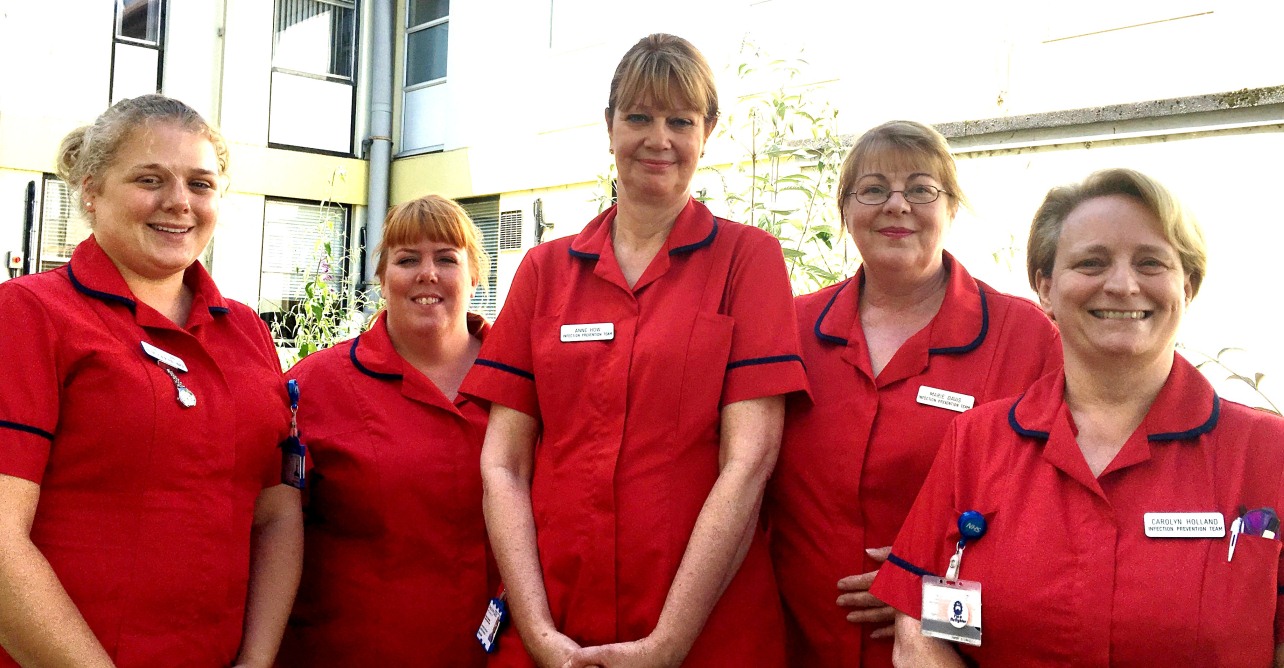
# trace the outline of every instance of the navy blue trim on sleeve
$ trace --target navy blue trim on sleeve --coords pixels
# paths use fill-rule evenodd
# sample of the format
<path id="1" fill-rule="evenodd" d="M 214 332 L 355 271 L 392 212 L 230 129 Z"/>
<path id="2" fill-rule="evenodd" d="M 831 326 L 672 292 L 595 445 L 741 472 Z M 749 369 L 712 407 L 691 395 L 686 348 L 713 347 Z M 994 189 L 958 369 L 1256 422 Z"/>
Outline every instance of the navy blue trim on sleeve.
<path id="1" fill-rule="evenodd" d="M 929 349 L 929 354 L 961 354 L 969 352 L 980 346 L 986 337 L 988 330 L 988 307 L 984 289 L 978 286 L 980 301 L 982 321 L 980 330 L 977 336 L 971 343 L 961 346 Z"/>
<path id="2" fill-rule="evenodd" d="M 1016 408 L 1024 397 L 1024 392 L 1013 404 L 1008 415 L 1008 420 L 1011 427 L 1015 432 L 1022 436 L 1044 440 L 1048 440 L 1050 436 L 1049 432 L 1038 431 L 1025 428 L 1020 425 L 1016 418 Z"/>
<path id="3" fill-rule="evenodd" d="M 937 577 L 933 573 L 908 562 L 894 554 L 889 554 L 887 562 L 895 565 L 917 576 L 932 576 Z"/>
<path id="4" fill-rule="evenodd" d="M 535 378 L 533 373 L 514 367 L 495 361 L 482 358 L 476 358 L 475 364 L 492 368 L 503 371 L 534 381 Z"/>
<path id="5" fill-rule="evenodd" d="M 5 428 L 40 436 L 52 441 L 54 440 L 54 434 L 39 428 L 15 422 L 0 420 L 0 428 Z"/>
<path id="6" fill-rule="evenodd" d="M 728 371 L 742 367 L 796 361 L 801 364 L 803 359 L 798 355 L 779 355 L 775 356 L 748 359 L 731 362 L 727 364 L 726 368 Z"/>
<path id="7" fill-rule="evenodd" d="M 1284 596 L 1284 586 L 1277 586 L 1277 595 Z"/>
<path id="8" fill-rule="evenodd" d="M 703 240 L 687 245 L 674 248 L 669 251 L 669 255 L 676 255 L 691 252 L 710 245 L 714 240 L 718 231 L 718 218 L 714 217 L 711 231 Z"/>
<path id="9" fill-rule="evenodd" d="M 366 367 L 359 362 L 357 355 L 357 349 L 360 337 L 354 338 L 350 349 L 349 356 L 352 363 L 360 372 L 377 379 L 386 380 L 403 380 L 403 374 L 397 374 L 377 372 Z"/>
<path id="10" fill-rule="evenodd" d="M 82 293 L 99 299 L 105 301 L 113 301 L 125 305 L 133 312 L 136 308 L 136 303 L 132 300 L 122 296 L 110 293 L 94 290 L 81 283 L 75 276 L 70 263 L 69 262 L 66 266 L 68 276 L 75 289 Z"/>

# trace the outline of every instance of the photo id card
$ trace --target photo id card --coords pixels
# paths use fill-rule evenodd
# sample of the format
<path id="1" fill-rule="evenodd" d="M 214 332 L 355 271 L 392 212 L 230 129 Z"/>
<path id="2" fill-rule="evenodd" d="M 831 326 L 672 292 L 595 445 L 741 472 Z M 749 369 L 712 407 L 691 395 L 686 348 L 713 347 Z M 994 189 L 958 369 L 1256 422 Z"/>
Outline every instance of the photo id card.
<path id="1" fill-rule="evenodd" d="M 929 575 L 923 577 L 923 592 L 921 622 L 923 635 L 940 639 L 977 646 L 981 645 L 982 624 L 981 609 L 981 583 L 972 581 L 954 580 Z"/>

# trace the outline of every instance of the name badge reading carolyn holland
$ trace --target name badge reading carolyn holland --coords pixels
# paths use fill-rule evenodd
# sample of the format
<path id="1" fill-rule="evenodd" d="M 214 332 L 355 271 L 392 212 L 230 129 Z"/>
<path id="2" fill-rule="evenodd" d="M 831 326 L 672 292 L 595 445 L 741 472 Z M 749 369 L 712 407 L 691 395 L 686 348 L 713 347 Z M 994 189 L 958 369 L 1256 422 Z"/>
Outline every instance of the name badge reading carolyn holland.
<path id="1" fill-rule="evenodd" d="M 565 342 L 596 341 L 606 341 L 614 339 L 614 323 L 602 323 L 570 324 L 561 326 L 560 335 L 560 341 Z"/>
<path id="2" fill-rule="evenodd" d="M 1223 514 L 1216 512 L 1171 512 L 1167 513 L 1153 512 L 1144 514 L 1145 536 L 1160 538 L 1220 538 L 1225 536 L 1226 529 Z"/>
<path id="3" fill-rule="evenodd" d="M 974 406 L 975 400 L 972 396 L 931 387 L 927 386 L 920 386 L 917 398 L 918 403 L 947 409 L 959 412 L 965 412 Z"/>

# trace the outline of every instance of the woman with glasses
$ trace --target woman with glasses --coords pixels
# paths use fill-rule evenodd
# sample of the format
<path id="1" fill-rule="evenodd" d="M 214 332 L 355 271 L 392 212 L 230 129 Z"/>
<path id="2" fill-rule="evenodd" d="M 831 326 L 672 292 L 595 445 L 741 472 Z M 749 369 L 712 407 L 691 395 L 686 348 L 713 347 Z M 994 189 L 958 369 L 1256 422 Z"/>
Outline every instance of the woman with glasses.
<path id="1" fill-rule="evenodd" d="M 841 214 L 863 260 L 855 277 L 795 300 L 802 348 L 814 401 L 790 400 L 780 459 L 767 499 L 773 558 L 785 606 L 791 666 L 891 666 L 893 610 L 867 592 L 905 518 L 952 418 L 973 406 L 1023 391 L 1032 381 L 1059 364 L 1056 328 L 1032 302 L 998 292 L 975 279 L 943 247 L 945 235 L 964 197 L 946 140 L 932 128 L 915 122 L 893 121 L 869 130 L 855 144 L 840 170 Z"/>
<path id="2" fill-rule="evenodd" d="M 1022 396 L 998 401 L 956 419 L 872 592 L 898 609 L 895 638 L 898 664 L 917 666 L 1139 666 L 1260 667 L 1284 665 L 1284 598 L 1280 597 L 1281 548 L 1278 512 L 1284 509 L 1284 419 L 1220 399 L 1198 370 L 1174 351 L 1177 330 L 1206 273 L 1206 247 L 1197 223 L 1161 184 L 1133 170 L 1111 169 L 1049 192 L 1033 220 L 1027 252 L 1028 277 L 1045 311 L 1059 324 L 1065 367 L 1038 380 Z M 924 572 L 979 585 L 944 588 Z M 951 643 L 940 636 L 980 641 L 980 645 Z M 961 535 L 973 535 L 955 561 Z"/>

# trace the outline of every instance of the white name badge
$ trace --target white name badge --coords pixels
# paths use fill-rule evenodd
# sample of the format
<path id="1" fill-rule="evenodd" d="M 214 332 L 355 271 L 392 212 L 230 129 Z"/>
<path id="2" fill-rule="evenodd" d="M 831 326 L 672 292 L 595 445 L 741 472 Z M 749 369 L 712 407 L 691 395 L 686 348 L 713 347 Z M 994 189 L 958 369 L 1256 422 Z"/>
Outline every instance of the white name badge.
<path id="1" fill-rule="evenodd" d="M 614 323 L 602 323 L 573 324 L 561 326 L 560 335 L 560 341 L 565 342 L 594 341 L 606 341 L 614 339 Z"/>
<path id="2" fill-rule="evenodd" d="M 947 409 L 959 412 L 965 412 L 974 406 L 975 400 L 972 396 L 931 387 L 927 386 L 920 386 L 917 398 L 918 403 Z"/>
<path id="3" fill-rule="evenodd" d="M 152 345 L 145 341 L 141 342 L 143 351 L 150 357 L 172 368 L 182 372 L 187 372 L 188 370 L 184 361 L 180 358 L 172 354 L 162 350 Z"/>
<path id="4" fill-rule="evenodd" d="M 1184 513 L 1144 513 L 1145 534 L 1149 537 L 1166 538 L 1222 538 L 1226 530 L 1223 514 L 1216 512 L 1186 512 Z"/>

